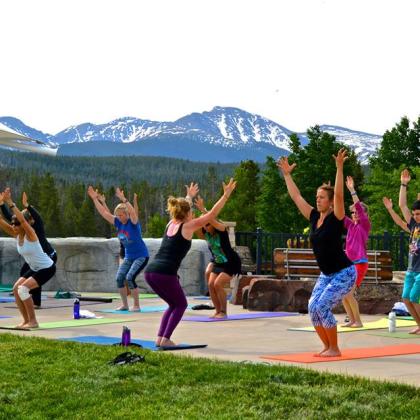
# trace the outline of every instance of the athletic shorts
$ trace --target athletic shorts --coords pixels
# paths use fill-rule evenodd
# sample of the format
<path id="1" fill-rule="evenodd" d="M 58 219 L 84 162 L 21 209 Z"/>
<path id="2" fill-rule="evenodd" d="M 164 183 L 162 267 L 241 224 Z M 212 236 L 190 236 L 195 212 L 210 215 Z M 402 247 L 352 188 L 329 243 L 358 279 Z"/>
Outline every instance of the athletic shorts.
<path id="1" fill-rule="evenodd" d="M 54 264 L 46 269 L 42 269 L 38 271 L 34 271 L 30 269 L 20 276 L 26 279 L 27 279 L 31 277 L 35 279 L 39 287 L 43 285 L 53 277 L 56 272 L 56 265 Z"/>

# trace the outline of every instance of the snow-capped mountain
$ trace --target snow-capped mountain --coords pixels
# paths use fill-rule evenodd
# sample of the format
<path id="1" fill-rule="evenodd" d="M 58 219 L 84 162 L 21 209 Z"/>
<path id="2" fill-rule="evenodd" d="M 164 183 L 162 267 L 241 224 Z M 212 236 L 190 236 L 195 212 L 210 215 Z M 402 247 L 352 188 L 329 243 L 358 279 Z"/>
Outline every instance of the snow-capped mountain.
<path id="1" fill-rule="evenodd" d="M 16 118 L 8 117 L 0 117 L 0 123 L 18 132 L 37 140 L 41 140 L 54 146 L 59 146 L 59 154 L 84 155 L 116 155 L 133 154 L 178 157 L 192 160 L 230 162 L 235 162 L 245 159 L 264 161 L 267 155 L 277 156 L 289 153 L 288 139 L 292 131 L 264 117 L 235 108 L 216 107 L 209 112 L 195 113 L 185 116 L 173 122 L 163 122 L 144 120 L 132 117 L 125 117 L 101 125 L 86 123 L 70 127 L 55 135 L 47 134 L 29 127 Z M 355 149 L 361 161 L 366 162 L 368 157 L 380 146 L 381 136 L 359 132 L 336 126 L 322 125 L 321 130 L 336 136 L 338 140 Z M 298 133 L 303 145 L 307 143 L 306 133 Z"/>

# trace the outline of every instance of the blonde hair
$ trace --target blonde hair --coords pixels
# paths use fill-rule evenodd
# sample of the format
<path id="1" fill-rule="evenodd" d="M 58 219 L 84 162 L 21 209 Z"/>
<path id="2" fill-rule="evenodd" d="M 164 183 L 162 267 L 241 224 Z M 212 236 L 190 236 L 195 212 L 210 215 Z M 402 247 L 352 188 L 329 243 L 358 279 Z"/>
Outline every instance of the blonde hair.
<path id="1" fill-rule="evenodd" d="M 114 210 L 114 215 L 116 215 L 118 211 L 123 211 L 127 214 L 128 214 L 128 210 L 126 205 L 123 203 L 121 203 L 117 205 Z"/>
<path id="2" fill-rule="evenodd" d="M 181 220 L 185 219 L 188 214 L 191 210 L 191 207 L 189 203 L 186 199 L 181 197 L 177 198 L 171 196 L 168 198 L 167 205 L 167 210 L 171 217 L 172 218 L 176 219 Z"/>
<path id="3" fill-rule="evenodd" d="M 359 202 L 365 213 L 368 214 L 368 206 L 362 202 Z M 351 211 L 355 208 L 355 204 L 353 204 L 349 206 L 349 210 Z"/>

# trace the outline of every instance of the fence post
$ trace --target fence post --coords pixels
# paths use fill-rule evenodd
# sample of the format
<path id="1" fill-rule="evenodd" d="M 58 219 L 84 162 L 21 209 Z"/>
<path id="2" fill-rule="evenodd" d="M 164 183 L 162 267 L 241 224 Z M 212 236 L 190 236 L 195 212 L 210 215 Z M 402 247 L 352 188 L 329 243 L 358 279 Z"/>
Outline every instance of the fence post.
<path id="1" fill-rule="evenodd" d="M 261 274 L 262 258 L 262 232 L 263 232 L 261 228 L 257 226 L 256 239 L 256 273 L 257 275 Z"/>
<path id="2" fill-rule="evenodd" d="M 405 235 L 404 232 L 400 232 L 399 239 L 399 271 L 403 271 L 407 268 L 406 266 L 406 262 L 404 256 L 405 247 L 404 244 L 404 239 Z"/>
<path id="3" fill-rule="evenodd" d="M 391 251 L 390 246 L 390 236 L 389 232 L 385 230 L 383 236 L 383 249 L 390 251 Z"/>

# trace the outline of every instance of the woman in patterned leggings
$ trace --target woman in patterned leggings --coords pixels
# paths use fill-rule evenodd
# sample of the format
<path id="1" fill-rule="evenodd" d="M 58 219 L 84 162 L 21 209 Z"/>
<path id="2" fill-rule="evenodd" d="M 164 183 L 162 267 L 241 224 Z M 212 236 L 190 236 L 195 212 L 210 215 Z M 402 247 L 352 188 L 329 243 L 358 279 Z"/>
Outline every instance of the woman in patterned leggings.
<path id="1" fill-rule="evenodd" d="M 309 205 L 302 196 L 292 178 L 291 174 L 296 164 L 289 165 L 287 157 L 280 158 L 278 165 L 283 174 L 289 194 L 304 217 L 310 221 L 311 227 L 310 237 L 314 253 L 321 272 L 313 290 L 308 307 L 312 322 L 316 331 L 324 346 L 324 348 L 315 355 L 322 357 L 333 357 L 341 355 L 337 340 L 337 333 L 336 320 L 332 313 L 332 309 L 345 295 L 351 291 L 356 280 L 356 271 L 353 264 L 344 253 L 342 241 L 342 236 L 344 232 L 344 221 L 345 214 L 343 184 L 343 169 L 344 163 L 347 158 L 345 149 L 341 149 L 334 158 L 336 163 L 336 176 L 334 188 L 329 185 L 325 184 L 318 188 L 316 196 L 316 209 Z"/>

